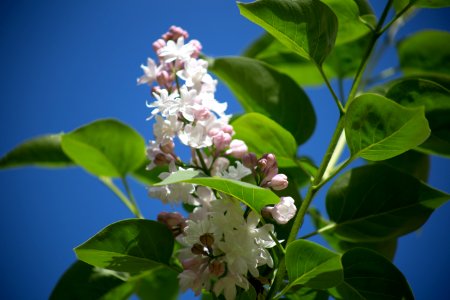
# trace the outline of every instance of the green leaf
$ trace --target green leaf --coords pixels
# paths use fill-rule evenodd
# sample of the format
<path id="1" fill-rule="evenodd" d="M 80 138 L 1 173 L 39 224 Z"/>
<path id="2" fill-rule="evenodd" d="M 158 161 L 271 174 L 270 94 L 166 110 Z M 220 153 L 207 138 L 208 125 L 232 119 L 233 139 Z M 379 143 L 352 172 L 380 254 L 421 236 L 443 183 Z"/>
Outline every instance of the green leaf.
<path id="1" fill-rule="evenodd" d="M 304 240 L 297 240 L 288 245 L 286 252 L 286 267 L 290 282 L 290 286 L 301 285 L 312 288 L 323 289 L 336 286 L 342 282 L 343 278 L 343 273 L 339 255 L 315 243 Z"/>
<path id="2" fill-rule="evenodd" d="M 159 186 L 183 182 L 187 183 L 196 184 L 208 187 L 232 196 L 236 198 L 248 206 L 258 214 L 260 214 L 262 208 L 268 205 L 272 205 L 279 202 L 279 197 L 271 191 L 245 182 L 218 177 L 200 177 L 202 176 L 199 171 L 178 171 L 170 175 L 162 181 L 154 186 Z"/>
<path id="3" fill-rule="evenodd" d="M 126 300 L 133 294 L 137 294 L 140 300 L 145 300 L 162 299 L 167 300 L 171 299 L 173 300 L 177 299 L 178 293 L 178 281 L 176 272 L 166 267 L 160 267 L 144 272 L 136 276 L 131 277 L 125 282 L 119 286 L 113 289 L 104 296 L 103 295 L 102 300 Z"/>
<path id="4" fill-rule="evenodd" d="M 331 221 L 336 223 L 334 231 L 341 239 L 353 242 L 376 242 L 394 238 L 416 230 L 426 222 L 432 212 L 448 200 L 450 195 L 430 187 L 412 176 L 381 164 L 375 164 L 353 169 L 339 177 L 329 189 L 326 199 L 326 208 Z"/>
<path id="5" fill-rule="evenodd" d="M 338 29 L 336 41 L 336 45 L 346 43 L 357 39 L 368 33 L 369 29 L 360 19 L 362 14 L 364 14 L 364 18 L 375 20 L 374 14 L 367 2 L 368 1 L 342 0 L 320 0 L 330 7 L 337 17 L 339 26 Z M 360 7 L 367 10 L 360 12 Z"/>
<path id="6" fill-rule="evenodd" d="M 327 300 L 329 299 L 329 295 L 326 291 L 310 289 L 311 288 L 300 287 L 298 290 L 293 293 L 288 293 L 290 294 L 285 295 L 285 298 L 291 300 Z M 296 288 L 291 289 L 292 290 Z"/>
<path id="7" fill-rule="evenodd" d="M 59 280 L 52 292 L 49 299 L 52 300 L 77 300 L 81 299 L 88 300 L 94 300 L 99 299 L 110 291 L 125 282 L 114 276 L 114 272 L 94 267 L 81 261 L 77 261 L 67 270 Z"/>
<path id="8" fill-rule="evenodd" d="M 427 182 L 430 168 L 430 158 L 428 155 L 412 150 L 410 150 L 400 155 L 390 159 L 383 161 L 378 162 L 381 163 L 386 164 L 389 166 L 397 169 L 415 177 L 422 181 Z"/>
<path id="9" fill-rule="evenodd" d="M 345 130 L 347 142 L 353 157 L 360 156 L 368 160 L 376 161 L 383 160 L 396 156 L 419 145 L 427 139 L 430 133 L 427 120 L 426 120 L 423 107 L 411 108 L 407 108 L 400 105 L 391 100 L 376 94 L 363 94 L 352 101 L 348 108 L 345 119 Z"/>
<path id="10" fill-rule="evenodd" d="M 415 0 L 415 1 L 414 5 L 418 7 L 427 8 L 435 8 L 450 7 L 450 2 L 447 0 Z"/>
<path id="11" fill-rule="evenodd" d="M 61 148 L 61 134 L 53 134 L 38 137 L 28 140 L 14 148 L 0 159 L 0 169 L 30 165 L 34 165 L 44 167 L 66 167 L 74 164 L 71 159 L 65 155 Z"/>
<path id="12" fill-rule="evenodd" d="M 431 136 L 417 149 L 426 153 L 435 154 L 450 157 L 450 91 L 442 86 L 429 80 L 419 79 L 409 79 L 398 81 L 389 88 L 386 97 L 391 99 L 406 107 L 416 107 L 425 106 L 425 115 L 429 123 L 431 131 Z"/>
<path id="13" fill-rule="evenodd" d="M 145 271 L 161 265 L 168 265 L 173 250 L 174 242 L 172 234 L 168 228 L 162 224 L 154 221 L 138 219 L 129 219 L 114 223 L 108 226 L 84 243 L 74 249 L 78 259 L 93 265 L 102 268 L 125 272 L 135 273 Z"/>
<path id="14" fill-rule="evenodd" d="M 376 242 L 357 242 L 359 243 L 346 241 L 341 239 L 331 228 L 331 230 L 327 230 L 319 233 L 326 241 L 331 247 L 340 253 L 343 253 L 349 250 L 354 248 L 361 247 L 368 248 L 377 252 L 381 254 L 387 258 L 392 261 L 395 255 L 397 247 L 397 238 Z M 310 208 L 308 211 L 317 230 L 321 229 L 326 228 L 326 226 L 332 227 L 333 224 L 326 220 L 322 218 L 319 212 L 315 209 Z"/>
<path id="15" fill-rule="evenodd" d="M 161 180 L 158 176 L 163 172 L 168 172 L 168 166 L 156 166 L 151 170 L 147 170 L 147 167 L 150 163 L 146 160 L 143 164 L 130 174 L 135 178 L 135 179 L 144 184 L 148 185 L 152 185 L 160 181 Z"/>
<path id="16" fill-rule="evenodd" d="M 145 143 L 143 139 L 135 130 L 116 120 L 110 119 L 96 121 L 83 126 L 70 133 L 66 134 L 62 137 L 62 148 L 67 155 L 75 162 L 91 173 L 98 176 L 119 177 L 124 177 L 127 173 L 135 170 L 142 164 L 145 159 Z"/>
<path id="17" fill-rule="evenodd" d="M 335 288 L 328 290 L 335 298 L 340 299 L 365 300 L 396 299 L 412 300 L 414 297 L 407 281 L 404 276 L 390 261 L 373 251 L 362 248 L 355 248 L 345 253 L 342 257 L 342 263 L 344 270 L 344 282 Z"/>
<path id="18" fill-rule="evenodd" d="M 307 95 L 290 77 L 275 70 L 263 63 L 256 60 L 242 57 L 216 58 L 210 69 L 222 80 L 228 85 L 244 108 L 246 112 L 257 112 L 266 115 L 281 125 L 293 135 L 298 144 L 302 144 L 309 139 L 313 132 L 315 127 L 316 119 L 315 113 Z"/>
<path id="19" fill-rule="evenodd" d="M 235 134 L 233 137 L 244 141 L 248 147 L 249 151 L 253 152 L 260 156 L 266 153 L 271 153 L 276 156 L 279 166 L 282 167 L 296 166 L 295 162 L 297 149 L 296 141 L 292 135 L 284 128 L 264 115 L 257 113 L 247 113 L 232 123 Z M 263 143 L 260 141 L 267 141 L 267 143 Z"/>
<path id="20" fill-rule="evenodd" d="M 400 62 L 400 66 L 405 75 L 430 74 L 443 74 L 448 76 L 450 73 L 450 33 L 444 31 L 432 30 L 426 30 L 414 34 L 401 41 L 397 46 L 397 50 Z"/>
<path id="21" fill-rule="evenodd" d="M 317 0 L 261 0 L 246 4 L 237 2 L 242 15 L 262 27 L 285 45 L 293 50 L 300 55 L 308 59 L 312 59 L 316 64 L 321 65 L 334 46 L 337 33 L 338 23 L 337 17 L 329 7 L 323 3 Z"/>

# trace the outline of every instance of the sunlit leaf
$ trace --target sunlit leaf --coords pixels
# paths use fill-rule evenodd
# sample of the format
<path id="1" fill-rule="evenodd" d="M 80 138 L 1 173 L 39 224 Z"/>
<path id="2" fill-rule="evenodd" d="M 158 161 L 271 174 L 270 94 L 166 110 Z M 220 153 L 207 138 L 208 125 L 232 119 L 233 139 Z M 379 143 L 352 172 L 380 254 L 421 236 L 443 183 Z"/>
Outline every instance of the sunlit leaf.
<path id="1" fill-rule="evenodd" d="M 32 165 L 43 167 L 65 167 L 73 165 L 73 161 L 61 150 L 61 134 L 54 134 L 52 135 L 47 135 L 34 138 L 24 142 L 13 149 L 1 158 L 0 159 L 0 169 Z"/>
<path id="2" fill-rule="evenodd" d="M 394 238 L 411 232 L 423 225 L 434 211 L 449 199 L 450 195 L 430 187 L 416 178 L 412 176 L 382 164 L 375 164 L 353 169 L 345 173 L 337 179 L 329 189 L 326 199 L 326 208 L 331 221 L 336 223 L 334 231 L 341 239 L 352 242 L 376 242 Z"/>
<path id="3" fill-rule="evenodd" d="M 287 46 L 303 57 L 312 59 L 316 64 L 321 65 L 333 47 L 336 39 L 338 25 L 337 17 L 329 7 L 323 3 L 317 0 L 259 0 L 251 3 L 238 3 L 241 14 L 253 22 L 259 25 Z"/>
<path id="4" fill-rule="evenodd" d="M 241 57 L 216 58 L 210 69 L 222 80 L 228 85 L 244 108 L 246 112 L 257 112 L 266 115 L 281 125 L 293 135 L 298 145 L 308 140 L 315 128 L 316 118 L 312 105 L 304 91 L 288 76 L 273 69 L 269 66 L 259 61 L 253 59 Z"/>
<path id="5" fill-rule="evenodd" d="M 410 300 L 415 299 L 413 295 L 407 281 L 402 273 L 387 259 L 373 251 L 363 248 L 355 248 L 345 253 L 342 257 L 342 263 L 344 270 L 344 282 L 335 288 L 329 289 L 329 292 L 337 299 L 367 300 L 390 299 L 399 299 Z"/>
<path id="6" fill-rule="evenodd" d="M 170 175 L 162 181 L 154 186 L 159 186 L 183 182 L 188 183 L 206 186 L 234 197 L 241 201 L 257 213 L 260 214 L 262 208 L 268 205 L 279 203 L 279 197 L 271 191 L 245 182 L 218 177 L 202 177 L 199 171 L 178 171 Z"/>
<path id="7" fill-rule="evenodd" d="M 163 265 L 168 265 L 173 250 L 174 240 L 171 232 L 167 227 L 160 223 L 154 221 L 138 219 L 130 219 L 113 223 L 102 230 L 87 241 L 74 249 L 79 260 L 101 268 L 125 272 L 136 273 L 148 270 Z"/>
<path id="8" fill-rule="evenodd" d="M 401 70 L 407 75 L 428 74 L 443 74 L 448 76 L 450 73 L 450 33 L 444 31 L 432 30 L 426 30 L 414 34 L 401 41 L 397 46 L 398 55 L 399 57 Z"/>
<path id="9" fill-rule="evenodd" d="M 294 286 L 289 294 L 284 295 L 286 299 L 293 300 L 327 300 L 329 299 L 329 295 L 326 291 L 320 290 L 316 290 L 305 287 L 301 287 L 297 290 L 299 291 L 292 292 L 295 288 Z"/>
<path id="10" fill-rule="evenodd" d="M 315 243 L 304 240 L 297 240 L 288 245 L 286 252 L 286 266 L 291 286 L 300 285 L 312 288 L 323 289 L 336 286 L 342 282 L 343 278 L 343 273 L 339 255 Z"/>
<path id="11" fill-rule="evenodd" d="M 425 106 L 425 115 L 428 121 L 431 131 L 431 135 L 418 149 L 427 153 L 433 154 L 437 154 L 450 157 L 450 91 L 442 86 L 429 80 L 419 79 L 408 79 L 398 81 L 390 87 L 385 96 L 404 106 L 409 107 L 416 107 Z"/>
<path id="12" fill-rule="evenodd" d="M 349 105 L 345 120 L 345 131 L 348 145 L 353 157 L 359 156 L 372 161 L 384 160 L 395 156 L 405 152 L 421 144 L 428 138 L 430 131 L 423 107 L 409 108 L 404 107 L 385 97 L 375 94 L 364 94 L 354 99 L 355 100 Z"/>
<path id="13" fill-rule="evenodd" d="M 62 137 L 62 149 L 71 159 L 91 173 L 98 176 L 121 177 L 135 170 L 142 164 L 145 159 L 145 143 L 143 139 L 135 130 L 116 120 L 110 119 L 96 121 L 83 126 L 67 134 Z"/>

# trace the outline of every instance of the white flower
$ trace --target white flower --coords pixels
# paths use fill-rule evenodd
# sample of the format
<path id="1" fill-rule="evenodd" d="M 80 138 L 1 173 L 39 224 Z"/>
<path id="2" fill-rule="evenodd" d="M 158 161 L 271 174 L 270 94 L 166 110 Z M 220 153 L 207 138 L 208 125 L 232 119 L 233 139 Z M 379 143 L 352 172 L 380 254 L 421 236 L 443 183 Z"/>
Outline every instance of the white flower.
<path id="1" fill-rule="evenodd" d="M 297 210 L 294 199 L 291 197 L 281 197 L 280 202 L 273 207 L 274 208 L 269 208 L 273 218 L 274 218 L 277 223 L 281 224 L 285 224 L 291 219 L 295 216 Z"/>
<path id="2" fill-rule="evenodd" d="M 184 69 L 177 72 L 177 76 L 178 76 L 185 81 L 185 85 L 190 88 L 200 91 L 202 85 L 202 81 L 203 77 L 207 74 L 207 69 L 208 65 L 207 61 L 200 59 L 197 60 L 192 58 L 187 60 L 184 65 Z"/>
<path id="3" fill-rule="evenodd" d="M 230 166 L 227 171 L 222 172 L 222 177 L 236 180 L 240 180 L 244 177 L 251 174 L 252 173 L 251 170 L 242 165 L 242 163 L 238 161 L 236 161 L 236 167 L 234 166 Z"/>
<path id="4" fill-rule="evenodd" d="M 184 39 L 182 36 L 178 38 L 177 43 L 171 40 L 167 42 L 166 46 L 158 50 L 158 56 L 163 59 L 166 64 L 175 60 L 187 61 L 195 50 L 195 47 L 190 43 L 184 45 Z"/>
<path id="5" fill-rule="evenodd" d="M 179 139 L 182 143 L 191 147 L 198 149 L 211 146 L 212 144 L 212 138 L 208 136 L 206 127 L 202 126 L 201 122 L 199 122 L 194 126 L 188 123 L 178 134 Z"/>
<path id="6" fill-rule="evenodd" d="M 151 85 L 156 79 L 156 78 L 162 67 L 163 66 L 156 66 L 155 62 L 150 58 L 148 58 L 147 61 L 147 66 L 143 65 L 141 65 L 141 67 L 144 73 L 141 77 L 137 79 L 137 81 L 138 85 L 148 83 L 146 84 Z"/>
<path id="7" fill-rule="evenodd" d="M 145 104 L 150 108 L 154 108 L 151 113 L 151 116 L 147 120 L 153 118 L 155 114 L 161 113 L 165 117 L 172 115 L 176 115 L 179 109 L 179 96 L 177 92 L 171 93 L 170 96 L 166 89 L 161 89 L 158 93 L 154 92 L 153 95 L 157 100 L 149 104 Z"/>
<path id="8" fill-rule="evenodd" d="M 215 294 L 218 295 L 223 292 L 226 300 L 234 300 L 236 297 L 236 286 L 241 286 L 244 290 L 248 290 L 249 286 L 248 280 L 243 276 L 239 274 L 235 274 L 229 273 L 224 277 L 220 278 L 215 284 L 213 289 Z"/>
<path id="9" fill-rule="evenodd" d="M 182 124 L 175 115 L 170 116 L 166 119 L 162 118 L 161 116 L 157 115 L 156 117 L 156 121 L 153 126 L 154 135 L 158 144 L 163 144 L 167 142 L 173 138 L 179 131 L 182 127 Z"/>

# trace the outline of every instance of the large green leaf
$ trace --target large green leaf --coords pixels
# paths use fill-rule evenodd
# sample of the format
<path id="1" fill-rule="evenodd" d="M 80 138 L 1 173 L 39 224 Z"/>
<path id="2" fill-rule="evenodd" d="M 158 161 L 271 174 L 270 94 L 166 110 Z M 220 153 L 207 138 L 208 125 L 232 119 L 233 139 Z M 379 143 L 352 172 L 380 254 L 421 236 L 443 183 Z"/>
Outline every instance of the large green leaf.
<path id="1" fill-rule="evenodd" d="M 298 290 L 285 295 L 285 299 L 294 300 L 327 300 L 329 299 L 329 295 L 326 291 L 320 290 L 316 290 L 304 287 L 300 287 Z M 290 290 L 291 291 L 295 289 L 295 287 Z"/>
<path id="2" fill-rule="evenodd" d="M 376 161 L 383 160 L 396 156 L 421 144 L 428 138 L 430 131 L 423 107 L 409 108 L 404 107 L 385 97 L 375 94 L 363 94 L 353 100 L 348 109 L 345 119 L 345 131 L 348 145 L 353 157 L 360 156 L 368 160 Z"/>
<path id="3" fill-rule="evenodd" d="M 297 240 L 288 245 L 286 252 L 286 267 L 290 282 L 290 286 L 301 285 L 312 288 L 322 289 L 334 287 L 341 283 L 343 279 L 343 271 L 339 255 L 315 243 L 304 240 Z"/>
<path id="4" fill-rule="evenodd" d="M 392 261 L 395 255 L 397 247 L 397 240 L 396 238 L 388 240 L 376 242 L 350 242 L 342 239 L 331 229 L 319 233 L 326 241 L 331 247 L 340 253 L 343 253 L 351 249 L 359 247 L 369 248 L 370 249 L 376 251 Z M 307 211 L 312 218 L 313 223 L 318 230 L 328 227 L 333 224 L 323 218 L 320 214 L 316 209 L 311 208 Z"/>
<path id="5" fill-rule="evenodd" d="M 379 163 L 387 164 L 388 165 L 406 173 L 415 177 L 422 181 L 427 182 L 430 168 L 430 159 L 429 155 L 419 152 L 411 150 L 400 155 L 384 161 L 380 161 Z"/>
<path id="6" fill-rule="evenodd" d="M 426 30 L 414 34 L 404 39 L 397 45 L 397 49 L 399 57 L 401 70 L 407 75 L 426 74 L 443 74 L 448 76 L 450 73 L 450 33 L 444 31 L 432 30 Z"/>
<path id="7" fill-rule="evenodd" d="M 77 261 L 68 269 L 59 280 L 52 292 L 49 299 L 52 300 L 77 300 L 81 299 L 86 300 L 94 300 L 101 299 L 103 296 L 116 287 L 120 286 L 124 281 L 116 277 L 112 271 L 97 268 L 81 261 Z"/>
<path id="8" fill-rule="evenodd" d="M 96 121 L 83 126 L 67 134 L 62 137 L 62 149 L 72 160 L 93 174 L 99 176 L 118 177 L 122 177 L 138 168 L 142 164 L 145 159 L 145 143 L 143 139 L 135 130 L 116 120 L 110 119 Z"/>
<path id="9" fill-rule="evenodd" d="M 303 57 L 313 60 L 316 64 L 321 65 L 333 47 L 335 42 L 338 26 L 338 21 L 336 16 L 328 6 L 318 0 L 259 0 L 248 4 L 242 3 L 238 3 L 241 14 L 253 22 L 259 25 L 288 47 Z"/>
<path id="10" fill-rule="evenodd" d="M 352 41 L 368 33 L 370 29 L 361 21 L 361 18 L 372 21 L 371 25 L 375 26 L 375 17 L 373 12 L 367 2 L 364 0 L 357 1 L 353 0 L 320 0 L 330 7 L 337 17 L 339 26 L 338 29 L 336 41 L 336 45 Z"/>
<path id="11" fill-rule="evenodd" d="M 275 70 L 269 66 L 259 61 L 253 59 L 241 57 L 216 58 L 210 69 L 222 80 L 228 85 L 242 105 L 246 112 L 258 112 L 270 117 L 290 132 L 291 132 L 298 144 L 304 143 L 312 134 L 314 130 L 316 121 L 315 113 L 307 95 L 290 77 Z"/>
<path id="12" fill-rule="evenodd" d="M 279 197 L 270 190 L 266 189 L 244 182 L 218 177 L 203 177 L 199 171 L 178 171 L 170 175 L 162 181 L 154 186 L 159 186 L 183 182 L 188 183 L 206 186 L 234 197 L 241 201 L 257 213 L 260 214 L 262 208 L 268 205 L 272 205 L 279 202 Z"/>
<path id="13" fill-rule="evenodd" d="M 410 1 L 415 1 L 414 4 L 414 5 L 418 7 L 429 8 L 435 8 L 448 7 L 450 6 L 450 2 L 447 0 L 412 0 Z"/>
<path id="14" fill-rule="evenodd" d="M 150 164 L 147 160 L 143 164 L 130 174 L 135 178 L 135 179 L 142 183 L 146 185 L 151 185 L 156 183 L 160 181 L 159 175 L 163 172 L 168 172 L 169 170 L 168 166 L 156 166 L 151 170 L 147 170 L 147 166 Z"/>
<path id="15" fill-rule="evenodd" d="M 353 242 L 376 242 L 394 238 L 416 230 L 426 222 L 432 212 L 448 200 L 450 195 L 438 190 L 434 189 L 412 176 L 382 164 L 374 164 L 353 169 L 339 177 L 329 189 L 326 199 L 326 208 L 331 221 L 336 223 L 334 231 L 341 239 Z"/>
<path id="16" fill-rule="evenodd" d="M 44 167 L 64 167 L 73 165 L 72 160 L 61 150 L 61 134 L 52 134 L 38 137 L 28 140 L 14 148 L 0 159 L 0 169 L 23 166 L 30 165 L 34 165 Z"/>
<path id="17" fill-rule="evenodd" d="M 295 166 L 297 147 L 294 137 L 286 130 L 281 126 L 264 115 L 257 113 L 247 113 L 232 123 L 235 133 L 234 138 L 244 140 L 250 151 L 255 153 L 260 156 L 266 153 L 271 153 L 275 155 L 280 166 L 283 167 Z M 262 141 L 270 141 L 270 143 L 262 143 Z"/>
<path id="18" fill-rule="evenodd" d="M 414 107 L 425 106 L 425 115 L 429 123 L 431 131 L 431 135 L 418 149 L 431 154 L 437 154 L 450 157 L 450 91 L 442 86 L 429 80 L 420 79 L 416 78 L 397 81 L 394 85 L 391 86 L 386 95 L 389 98 L 406 107 Z"/>
<path id="19" fill-rule="evenodd" d="M 335 288 L 329 290 L 332 295 L 337 299 L 368 300 L 393 299 L 401 299 L 408 300 L 415 299 L 405 277 L 390 261 L 373 251 L 363 248 L 355 248 L 345 253 L 342 257 L 342 263 L 344 270 L 344 282 Z"/>
<path id="20" fill-rule="evenodd" d="M 132 294 L 136 294 L 141 300 L 151 300 L 156 299 L 173 300 L 177 299 L 179 286 L 178 285 L 177 272 L 171 269 L 164 267 L 158 267 L 130 278 L 125 282 L 110 291 L 101 298 L 101 300 L 128 300 Z"/>
<path id="21" fill-rule="evenodd" d="M 114 223 L 108 226 L 84 243 L 75 248 L 75 253 L 80 260 L 98 267 L 118 271 L 134 273 L 145 271 L 163 265 L 168 265 L 173 251 L 174 241 L 171 231 L 167 227 L 160 223 L 154 221 L 138 219 L 129 219 Z"/>

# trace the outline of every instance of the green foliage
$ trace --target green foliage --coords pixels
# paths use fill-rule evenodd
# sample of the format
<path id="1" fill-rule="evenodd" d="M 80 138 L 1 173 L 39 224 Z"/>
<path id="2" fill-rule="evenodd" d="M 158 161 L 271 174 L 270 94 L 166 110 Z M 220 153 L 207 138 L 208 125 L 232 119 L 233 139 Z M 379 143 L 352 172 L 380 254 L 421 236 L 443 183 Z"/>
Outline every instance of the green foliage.
<path id="1" fill-rule="evenodd" d="M 450 111 L 450 91 L 444 87 L 431 81 L 422 79 L 406 79 L 397 81 L 388 90 L 386 96 L 387 97 L 406 107 L 425 107 L 425 115 L 428 121 L 431 131 L 431 135 L 423 144 L 419 146 L 418 150 L 433 154 L 437 154 L 450 157 L 450 121 L 449 117 Z"/>
<path id="2" fill-rule="evenodd" d="M 107 119 L 97 121 L 83 126 L 67 134 L 63 135 L 62 140 L 62 149 L 72 160 L 92 174 L 99 176 L 120 177 L 124 177 L 126 174 L 135 170 L 142 164 L 145 159 L 145 143 L 143 139 L 135 130 L 116 120 Z"/>
<path id="3" fill-rule="evenodd" d="M 373 251 L 363 248 L 355 248 L 345 253 L 342 257 L 342 262 L 344 273 L 344 282 L 335 288 L 329 290 L 332 295 L 337 299 L 367 300 L 386 299 L 401 299 L 410 300 L 414 298 L 410 288 L 403 274 L 387 259 Z"/>
<path id="4" fill-rule="evenodd" d="M 241 201 L 258 214 L 259 214 L 264 207 L 268 205 L 279 203 L 279 197 L 271 191 L 245 182 L 218 177 L 202 177 L 199 171 L 178 171 L 170 175 L 162 181 L 154 186 L 159 186 L 183 182 L 186 183 L 196 184 L 212 188 L 228 195 L 232 196 Z"/>
<path id="5" fill-rule="evenodd" d="M 405 152 L 421 144 L 428 138 L 430 131 L 423 107 L 407 108 L 400 105 L 391 100 L 376 94 L 364 94 L 354 99 L 349 106 L 345 119 L 345 132 L 349 148 L 353 157 L 359 156 L 372 161 L 384 160 L 395 156 Z"/>
<path id="6" fill-rule="evenodd" d="M 449 76 L 450 72 L 450 33 L 436 30 L 426 30 L 414 34 L 401 41 L 397 46 L 397 48 L 401 69 L 405 75 L 438 74 Z"/>
<path id="7" fill-rule="evenodd" d="M 314 131 L 316 120 L 315 113 L 307 95 L 289 76 L 280 73 L 269 66 L 256 60 L 242 57 L 216 58 L 211 68 L 214 73 L 228 85 L 242 105 L 246 112 L 257 112 L 265 115 L 271 118 L 282 126 L 292 134 L 297 142 L 297 144 L 301 144 L 308 140 Z"/>
<path id="8" fill-rule="evenodd" d="M 45 167 L 66 167 L 74 164 L 72 161 L 61 149 L 61 134 L 54 134 L 33 138 L 23 143 L 14 148 L 0 159 L 0 169 L 24 166 L 29 165 L 33 165 Z"/>
<path id="9" fill-rule="evenodd" d="M 448 200 L 450 195 L 432 188 L 412 176 L 381 164 L 374 164 L 353 169 L 339 177 L 329 189 L 326 200 L 326 208 L 331 221 L 336 223 L 334 231 L 341 239 L 352 242 L 376 242 L 391 239 L 408 233 L 417 229 L 424 224 L 432 212 Z"/>
<path id="10" fill-rule="evenodd" d="M 286 250 L 286 267 L 290 282 L 289 287 L 300 285 L 312 288 L 323 289 L 334 287 L 341 283 L 343 279 L 343 273 L 339 255 L 315 243 L 304 240 L 298 240 L 289 244 Z"/>
<path id="11" fill-rule="evenodd" d="M 84 243 L 74 249 L 79 260 L 83 261 L 97 267 L 123 272 L 138 273 L 164 265 L 168 265 L 173 252 L 174 240 L 172 234 L 165 225 L 154 221 L 138 219 L 130 219 L 117 222 L 108 226 Z"/>
<path id="12" fill-rule="evenodd" d="M 238 3 L 241 14 L 253 22 L 262 27 L 285 45 L 293 50 L 301 56 L 314 61 L 317 65 L 321 65 L 334 46 L 337 33 L 337 25 L 338 21 L 336 16 L 330 8 L 319 0 L 259 0 L 248 4 Z"/>

